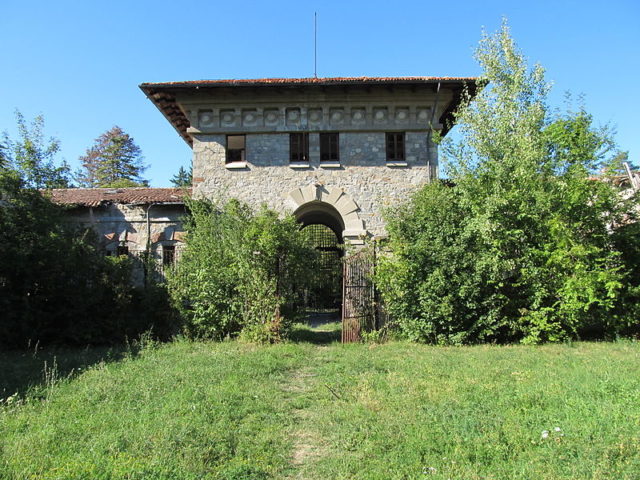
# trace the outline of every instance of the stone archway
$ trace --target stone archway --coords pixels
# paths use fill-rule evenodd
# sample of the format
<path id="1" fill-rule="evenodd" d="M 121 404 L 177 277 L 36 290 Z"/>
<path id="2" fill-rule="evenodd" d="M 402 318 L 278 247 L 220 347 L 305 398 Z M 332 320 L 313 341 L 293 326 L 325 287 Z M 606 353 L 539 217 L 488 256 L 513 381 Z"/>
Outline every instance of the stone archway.
<path id="1" fill-rule="evenodd" d="M 295 189 L 288 194 L 288 201 L 294 212 L 294 216 L 304 224 L 305 220 L 309 223 L 322 223 L 332 229 L 345 244 L 362 245 L 367 234 L 364 224 L 359 215 L 359 207 L 351 197 L 340 188 L 330 188 L 318 183 Z"/>

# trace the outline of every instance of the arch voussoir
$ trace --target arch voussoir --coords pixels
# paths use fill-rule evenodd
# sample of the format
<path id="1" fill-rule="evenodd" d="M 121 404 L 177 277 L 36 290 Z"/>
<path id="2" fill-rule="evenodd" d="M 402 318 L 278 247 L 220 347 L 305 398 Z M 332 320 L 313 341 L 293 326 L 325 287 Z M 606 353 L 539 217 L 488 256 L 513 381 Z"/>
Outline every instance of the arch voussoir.
<path id="1" fill-rule="evenodd" d="M 319 209 L 323 209 L 323 205 L 327 205 L 334 209 L 339 216 L 344 229 L 341 236 L 345 242 L 356 245 L 363 244 L 367 234 L 363 220 L 359 216 L 359 207 L 355 201 L 345 192 L 339 188 L 329 188 L 323 185 L 317 184 L 312 184 L 305 187 L 297 188 L 288 193 L 288 200 L 295 206 L 294 210 L 298 212 L 303 211 L 307 212 L 313 208 L 313 204 L 317 204 Z"/>

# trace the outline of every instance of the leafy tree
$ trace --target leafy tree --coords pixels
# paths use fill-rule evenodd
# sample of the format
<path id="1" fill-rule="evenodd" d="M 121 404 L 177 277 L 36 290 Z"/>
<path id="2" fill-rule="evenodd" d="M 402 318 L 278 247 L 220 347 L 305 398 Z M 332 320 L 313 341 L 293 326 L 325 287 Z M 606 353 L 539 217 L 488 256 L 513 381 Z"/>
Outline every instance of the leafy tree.
<path id="1" fill-rule="evenodd" d="M 66 162 L 57 162 L 56 157 L 60 149 L 60 143 L 58 139 L 54 138 L 45 139 L 44 130 L 44 117 L 38 114 L 29 126 L 20 111 L 15 112 L 16 117 L 19 139 L 15 141 L 10 138 L 7 132 L 4 132 L 0 147 L 0 166 L 14 169 L 22 179 L 26 188 L 65 188 L 69 186 L 70 178 L 70 168 Z"/>
<path id="2" fill-rule="evenodd" d="M 181 166 L 177 174 L 174 175 L 171 180 L 172 185 L 176 187 L 188 187 L 192 186 L 192 175 L 193 177 L 192 167 L 190 167 L 188 172 L 184 167 Z"/>
<path id="3" fill-rule="evenodd" d="M 124 187 L 147 186 L 149 182 L 141 177 L 146 169 L 141 150 L 132 137 L 126 133 L 118 126 L 115 126 L 95 139 L 95 144 L 87 150 L 85 155 L 81 157 L 82 167 L 80 171 L 76 173 L 76 179 L 82 187 Z"/>
<path id="4" fill-rule="evenodd" d="M 469 95 L 455 116 L 461 133 L 459 142 L 449 138 L 443 142 L 442 155 L 450 173 L 452 186 L 432 182 L 416 194 L 410 203 L 396 210 L 389 218 L 391 256 L 383 260 L 378 277 L 388 307 L 404 335 L 415 340 L 443 343 L 465 343 L 483 341 L 556 341 L 590 335 L 617 335 L 636 321 L 623 306 L 629 266 L 625 264 L 610 228 L 633 216 L 633 208 L 609 183 L 592 181 L 590 177 L 605 160 L 612 143 L 606 131 L 592 127 L 592 118 L 582 109 L 555 116 L 549 113 L 546 98 L 549 88 L 541 66 L 528 67 L 504 23 L 498 34 L 483 37 L 475 56 L 483 68 L 481 84 L 485 86 L 473 100 Z"/>
<path id="5" fill-rule="evenodd" d="M 205 200 L 190 200 L 189 207 L 191 212 L 188 227 L 187 247 L 173 273 L 168 276 L 169 289 L 184 320 L 184 331 L 189 337 L 218 339 L 240 334 L 253 341 L 276 342 L 285 336 L 294 314 L 293 305 L 309 280 L 308 269 L 313 267 L 317 254 L 300 230 L 292 215 L 280 220 L 276 212 L 264 209 L 256 214 L 246 205 L 234 200 L 220 206 Z"/>

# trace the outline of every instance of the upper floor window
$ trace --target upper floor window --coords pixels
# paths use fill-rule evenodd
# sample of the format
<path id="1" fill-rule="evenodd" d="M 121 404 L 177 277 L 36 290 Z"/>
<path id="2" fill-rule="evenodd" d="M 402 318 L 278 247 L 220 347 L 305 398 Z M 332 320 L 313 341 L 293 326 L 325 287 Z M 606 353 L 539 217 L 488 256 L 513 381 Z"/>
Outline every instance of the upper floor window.
<path id="1" fill-rule="evenodd" d="M 386 134 L 386 157 L 387 161 L 391 162 L 398 161 L 405 161 L 404 132 L 391 132 Z"/>
<path id="2" fill-rule="evenodd" d="M 339 162 L 339 133 L 320 133 L 320 161 Z"/>
<path id="3" fill-rule="evenodd" d="M 245 135 L 227 135 L 226 163 L 241 162 L 245 161 Z"/>
<path id="4" fill-rule="evenodd" d="M 290 133 L 290 162 L 309 162 L 309 133 Z"/>

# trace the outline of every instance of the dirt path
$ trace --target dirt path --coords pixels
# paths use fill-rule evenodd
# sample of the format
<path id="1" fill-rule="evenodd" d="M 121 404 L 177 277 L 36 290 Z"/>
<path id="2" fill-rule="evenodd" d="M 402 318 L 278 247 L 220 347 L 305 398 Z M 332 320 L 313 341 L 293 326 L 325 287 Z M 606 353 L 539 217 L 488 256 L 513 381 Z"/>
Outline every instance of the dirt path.
<path id="1" fill-rule="evenodd" d="M 293 424 L 290 435 L 293 445 L 291 457 L 292 472 L 285 478 L 292 479 L 306 479 L 315 478 L 310 474 L 313 470 L 312 465 L 325 453 L 320 436 L 314 431 L 313 412 L 308 408 L 311 403 L 309 396 L 313 396 L 317 386 L 316 375 L 309 366 L 300 369 L 294 370 L 282 385 L 282 389 L 290 394 L 291 401 L 296 407 L 293 411 Z M 309 357 L 308 365 L 313 365 L 315 357 L 323 347 L 313 346 L 313 354 Z"/>

